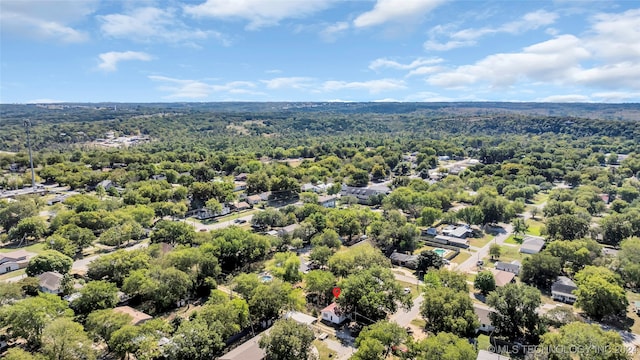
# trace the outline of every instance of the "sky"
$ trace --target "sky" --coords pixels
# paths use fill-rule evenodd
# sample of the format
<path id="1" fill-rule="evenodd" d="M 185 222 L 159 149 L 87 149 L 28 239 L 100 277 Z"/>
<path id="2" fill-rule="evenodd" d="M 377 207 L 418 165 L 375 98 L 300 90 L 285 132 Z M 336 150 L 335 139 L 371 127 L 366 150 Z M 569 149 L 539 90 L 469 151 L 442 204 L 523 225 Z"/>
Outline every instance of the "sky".
<path id="1" fill-rule="evenodd" d="M 0 0 L 0 103 L 107 102 L 312 101 L 525 101 L 548 102 L 640 102 L 640 1 L 518 0 L 489 1 L 421 0 L 187 0 Z"/>

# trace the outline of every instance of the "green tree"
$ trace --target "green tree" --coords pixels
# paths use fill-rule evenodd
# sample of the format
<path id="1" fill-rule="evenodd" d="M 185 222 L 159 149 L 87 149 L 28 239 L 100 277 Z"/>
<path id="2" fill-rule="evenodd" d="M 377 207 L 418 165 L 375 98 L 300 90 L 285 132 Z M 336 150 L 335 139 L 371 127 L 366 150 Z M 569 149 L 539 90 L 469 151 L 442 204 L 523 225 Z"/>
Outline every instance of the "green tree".
<path id="1" fill-rule="evenodd" d="M 156 311 L 163 310 L 175 305 L 178 300 L 185 299 L 193 284 L 189 277 L 189 275 L 173 267 L 165 268 L 155 266 L 148 269 L 133 270 L 123 282 L 122 291 L 132 296 L 139 296 L 144 300 L 152 301 Z"/>
<path id="2" fill-rule="evenodd" d="M 473 309 L 473 304 L 468 293 L 445 287 L 439 287 L 439 288 L 427 290 L 429 300 L 422 303 L 420 311 L 422 316 L 426 321 L 426 329 L 433 333 L 448 332 L 463 337 L 468 337 L 473 335 L 480 324 L 478 318 Z"/>
<path id="3" fill-rule="evenodd" d="M 22 219 L 33 217 L 37 214 L 38 207 L 35 200 L 31 198 L 24 198 L 14 202 L 9 203 L 7 200 L 0 200 L 0 224 L 7 232 Z"/>
<path id="4" fill-rule="evenodd" d="M 161 356 L 161 350 L 158 342 L 163 336 L 167 336 L 171 328 L 163 319 L 154 319 L 139 325 L 126 325 L 113 333 L 109 343 L 109 348 L 122 359 L 129 354 L 133 354 L 136 359 L 145 360 L 151 360 Z"/>
<path id="5" fill-rule="evenodd" d="M 418 264 L 417 269 L 421 271 L 425 271 L 429 269 L 437 269 L 441 268 L 444 264 L 444 259 L 437 253 L 431 250 L 425 250 L 420 253 L 418 259 Z"/>
<path id="6" fill-rule="evenodd" d="M 94 235 L 93 231 L 87 228 L 78 226 L 78 225 L 70 223 L 71 224 L 66 224 L 57 228 L 55 233 L 65 238 L 70 240 L 76 247 L 78 251 L 90 246 L 96 240 L 96 236 Z"/>
<path id="7" fill-rule="evenodd" d="M 54 250 L 59 252 L 69 257 L 75 256 L 77 252 L 77 246 L 70 241 L 69 239 L 65 238 L 58 234 L 53 234 L 46 239 L 45 244 L 45 248 L 49 250 Z"/>
<path id="8" fill-rule="evenodd" d="M 339 249 L 342 244 L 340 237 L 336 231 L 332 229 L 326 229 L 321 233 L 316 235 L 311 239 L 311 243 L 314 247 L 321 246 L 326 246 L 333 249 Z"/>
<path id="9" fill-rule="evenodd" d="M 357 351 L 349 358 L 352 360 L 385 360 L 385 346 L 378 340 L 374 338 L 364 338 L 359 342 Z"/>
<path id="10" fill-rule="evenodd" d="M 19 221 L 14 227 L 9 230 L 8 234 L 8 238 L 15 241 L 23 239 L 36 241 L 40 239 L 44 236 L 47 231 L 47 226 L 43 219 L 39 217 L 35 216 L 21 219 Z"/>
<path id="11" fill-rule="evenodd" d="M 600 228 L 602 229 L 603 241 L 607 244 L 618 246 L 622 240 L 626 239 L 634 234 L 632 223 L 623 215 L 613 213 L 603 218 L 600 222 Z"/>
<path id="12" fill-rule="evenodd" d="M 73 315 L 66 302 L 56 295 L 43 293 L 37 296 L 24 299 L 1 309 L 0 316 L 3 326 L 10 326 L 8 330 L 8 335 L 13 339 L 21 338 L 26 340 L 29 345 L 36 346 L 40 344 L 41 337 L 44 327 L 57 318 L 62 317 L 69 317 Z"/>
<path id="13" fill-rule="evenodd" d="M 512 221 L 513 230 L 516 235 L 521 234 L 519 235 L 524 235 L 528 228 L 528 225 L 527 225 L 525 220 L 521 218 L 514 218 Z"/>
<path id="14" fill-rule="evenodd" d="M 339 286 L 342 290 L 341 296 L 337 298 L 337 302 L 346 313 L 356 313 L 364 316 L 369 319 L 375 320 L 385 318 L 388 313 L 394 313 L 400 304 L 405 308 L 411 307 L 411 299 L 409 294 L 404 293 L 401 286 L 396 282 L 393 274 L 390 269 L 375 266 L 350 275 L 339 282 Z"/>
<path id="15" fill-rule="evenodd" d="M 112 309 L 104 309 L 91 312 L 86 319 L 85 326 L 87 331 L 96 338 L 102 339 L 108 346 L 112 334 L 124 326 L 130 324 L 133 319 L 130 315 L 123 313 L 117 312 Z"/>
<path id="16" fill-rule="evenodd" d="M 490 314 L 490 318 L 498 333 L 512 340 L 517 339 L 524 335 L 531 339 L 536 339 L 539 334 L 539 317 L 536 310 L 541 304 L 541 294 L 538 289 L 526 285 L 512 284 L 508 284 L 503 287 L 499 287 L 488 296 L 487 300 L 487 304 L 496 310 Z"/>
<path id="17" fill-rule="evenodd" d="M 425 339 L 411 344 L 407 356 L 409 358 L 419 360 L 475 360 L 477 355 L 473 347 L 467 340 L 448 333 L 440 333 L 435 336 L 430 336 Z"/>
<path id="18" fill-rule="evenodd" d="M 561 215 L 553 216 L 546 219 L 545 231 L 551 238 L 556 239 L 572 240 L 582 238 L 588 233 L 589 227 L 589 221 L 579 216 L 571 214 L 563 214 Z"/>
<path id="19" fill-rule="evenodd" d="M 481 208 L 477 206 L 466 207 L 461 209 L 456 212 L 456 216 L 461 220 L 470 225 L 478 225 L 482 223 L 484 215 Z"/>
<path id="20" fill-rule="evenodd" d="M 474 280 L 474 288 L 481 291 L 482 294 L 486 296 L 488 294 L 492 291 L 494 291 L 496 287 L 495 278 L 492 272 L 488 271 L 480 271 L 476 276 Z"/>
<path id="21" fill-rule="evenodd" d="M 268 267 L 269 270 L 273 275 L 282 279 L 285 281 L 294 283 L 301 280 L 302 276 L 299 270 L 300 266 L 300 259 L 295 253 L 289 252 L 282 252 L 274 254 L 274 258 Z"/>
<path id="22" fill-rule="evenodd" d="M 219 351 L 225 347 L 224 340 L 215 328 L 210 328 L 206 322 L 199 318 L 188 321 L 183 321 L 174 334 L 171 342 L 165 351 L 168 359 L 183 360 L 206 360 L 214 358 Z"/>
<path id="23" fill-rule="evenodd" d="M 335 251 L 327 246 L 321 245 L 323 246 L 315 246 L 312 250 L 309 256 L 310 261 L 320 266 L 325 266 Z"/>
<path id="24" fill-rule="evenodd" d="M 379 249 L 375 248 L 369 244 L 363 244 L 356 247 L 349 248 L 348 250 L 335 253 L 329 260 L 328 265 L 329 269 L 337 276 L 345 277 L 364 268 L 376 266 L 389 267 L 391 266 L 389 259 L 383 255 Z"/>
<path id="25" fill-rule="evenodd" d="M 184 222 L 178 222 L 162 220 L 156 224 L 155 229 L 151 234 L 151 241 L 155 243 L 164 242 L 171 244 L 178 244 L 189 245 L 193 243 L 195 239 L 195 231 L 192 226 Z"/>
<path id="26" fill-rule="evenodd" d="M 442 211 L 439 209 L 431 207 L 424 207 L 421 211 L 420 216 L 418 219 L 418 225 L 425 226 L 431 226 L 438 219 L 442 217 Z"/>
<path id="27" fill-rule="evenodd" d="M 73 263 L 73 259 L 55 250 L 47 250 L 35 256 L 30 260 L 26 270 L 26 274 L 33 277 L 48 271 L 54 271 L 65 275 L 71 268 Z"/>
<path id="28" fill-rule="evenodd" d="M 384 354 L 380 354 L 378 355 L 380 359 L 386 358 L 393 348 L 407 341 L 408 337 L 407 331 L 396 323 L 383 320 L 375 323 L 364 328 L 360 333 L 356 339 L 356 344 L 359 349 L 363 346 L 363 342 L 374 340 L 383 346 Z M 366 349 L 371 346 L 369 345 L 365 345 L 360 357 L 363 357 L 370 351 Z M 377 345 L 370 345 L 374 348 L 380 348 Z"/>
<path id="29" fill-rule="evenodd" d="M 623 241 L 620 245 L 620 249 L 618 256 L 620 263 L 620 272 L 626 284 L 632 288 L 636 288 L 640 287 L 640 238 L 636 237 L 632 237 Z"/>
<path id="30" fill-rule="evenodd" d="M 124 279 L 128 276 L 131 271 L 148 268 L 150 264 L 151 258 L 145 251 L 141 250 L 128 251 L 124 250 L 119 250 L 100 257 L 92 261 L 88 266 L 87 276 L 91 279 L 96 280 L 101 280 L 106 279 L 115 283 L 120 286 Z"/>
<path id="31" fill-rule="evenodd" d="M 96 354 L 92 347 L 92 343 L 85 332 L 82 326 L 68 318 L 58 318 L 45 327 L 42 334 L 42 353 L 50 359 L 63 360 L 89 360 L 96 359 Z"/>
<path id="32" fill-rule="evenodd" d="M 251 298 L 255 290 L 261 283 L 257 275 L 253 274 L 242 273 L 233 278 L 234 291 L 240 294 L 245 300 L 249 301 Z"/>
<path id="33" fill-rule="evenodd" d="M 322 303 L 325 303 L 326 296 L 330 296 L 332 289 L 336 283 L 336 279 L 334 275 L 330 272 L 321 270 L 313 270 L 305 275 L 305 288 L 308 294 L 314 294 L 321 299 Z"/>
<path id="34" fill-rule="evenodd" d="M 489 249 L 489 253 L 492 259 L 499 259 L 501 255 L 502 250 L 501 246 L 495 243 L 491 244 Z"/>
<path id="35" fill-rule="evenodd" d="M 80 297 L 71 302 L 70 307 L 78 314 L 87 314 L 93 311 L 98 310 L 112 308 L 116 306 L 119 300 L 117 293 L 118 289 L 115 284 L 105 281 L 89 281 L 80 291 Z"/>
<path id="36" fill-rule="evenodd" d="M 222 211 L 222 204 L 217 200 L 218 199 L 212 198 L 208 200 L 207 200 L 205 204 L 206 209 L 210 211 L 210 212 L 214 214 L 219 213 Z"/>
<path id="37" fill-rule="evenodd" d="M 548 289 L 555 280 L 562 272 L 562 267 L 560 259 L 546 252 L 541 252 L 524 259 L 520 275 L 521 280 L 526 283 L 534 285 L 540 288 Z"/>
<path id="38" fill-rule="evenodd" d="M 267 359 L 272 360 L 294 360 L 309 359 L 311 347 L 311 344 L 315 337 L 313 331 L 307 326 L 290 319 L 282 319 L 275 322 L 269 333 L 261 338 L 259 344 L 265 351 Z"/>
<path id="39" fill-rule="evenodd" d="M 543 335 L 541 339 L 541 343 L 535 355 L 536 359 L 570 360 L 574 358 L 600 360 L 623 360 L 630 359 L 630 355 L 627 351 L 620 335 L 614 331 L 604 331 L 598 324 L 588 324 L 580 322 L 573 322 L 560 328 L 558 332 L 551 332 Z M 568 352 L 567 349 L 573 349 Z M 604 349 L 611 349 L 608 351 L 602 349 Z"/>
<path id="40" fill-rule="evenodd" d="M 4 355 L 3 359 L 8 360 L 45 360 L 44 356 L 40 354 L 33 354 L 26 351 L 18 347 L 14 347 L 7 350 Z"/>
<path id="41" fill-rule="evenodd" d="M 577 273 L 575 277 L 577 288 L 574 292 L 577 298 L 576 305 L 586 312 L 585 313 L 596 320 L 600 320 L 606 317 L 613 316 L 617 317 L 626 314 L 626 310 L 628 306 L 628 302 L 625 291 L 620 284 L 620 279 L 618 278 L 606 268 L 601 268 L 588 266 L 584 269 Z"/>

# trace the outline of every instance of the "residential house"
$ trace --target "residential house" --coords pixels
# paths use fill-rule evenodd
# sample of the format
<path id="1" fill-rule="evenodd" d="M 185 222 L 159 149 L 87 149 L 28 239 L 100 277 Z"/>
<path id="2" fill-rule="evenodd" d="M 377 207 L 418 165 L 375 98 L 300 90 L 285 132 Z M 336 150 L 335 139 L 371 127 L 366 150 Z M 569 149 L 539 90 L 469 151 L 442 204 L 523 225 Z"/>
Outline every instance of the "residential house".
<path id="1" fill-rule="evenodd" d="M 447 245 L 455 246 L 457 247 L 464 248 L 468 248 L 469 246 L 469 241 L 466 239 L 462 239 L 444 235 L 438 235 L 434 237 L 433 241 Z"/>
<path id="2" fill-rule="evenodd" d="M 559 276 L 556 281 L 552 284 L 551 289 L 551 293 L 554 300 L 572 304 L 576 301 L 577 297 L 573 293 L 574 290 L 577 290 L 577 286 L 570 278 L 563 276 Z"/>
<path id="3" fill-rule="evenodd" d="M 299 225 L 301 224 L 295 223 L 290 225 L 289 225 L 282 228 L 278 231 L 278 235 L 283 236 L 289 235 L 293 235 L 294 231 L 301 226 Z"/>
<path id="4" fill-rule="evenodd" d="M 115 186 L 115 184 L 110 180 L 103 180 L 97 184 L 97 186 L 101 186 L 105 191 L 110 189 L 111 188 Z"/>
<path id="5" fill-rule="evenodd" d="M 166 175 L 162 174 L 151 175 L 151 179 L 154 180 L 158 181 L 167 180 L 167 179 Z"/>
<path id="6" fill-rule="evenodd" d="M 258 195 L 251 195 L 246 198 L 247 203 L 252 204 L 250 205 L 255 205 L 259 203 L 263 199 Z"/>
<path id="7" fill-rule="evenodd" d="M 248 174 L 246 173 L 241 173 L 237 175 L 234 178 L 235 181 L 246 181 L 248 176 Z"/>
<path id="8" fill-rule="evenodd" d="M 259 344 L 262 334 L 259 334 L 244 343 L 225 354 L 220 357 L 219 360 L 262 360 L 266 358 L 266 353 L 264 349 L 260 348 Z"/>
<path id="9" fill-rule="evenodd" d="M 498 354 L 485 350 L 479 350 L 476 360 L 509 360 L 510 358 L 506 356 Z"/>
<path id="10" fill-rule="evenodd" d="M 495 266 L 496 269 L 499 270 L 510 272 L 518 276 L 521 268 L 521 264 L 516 260 L 515 260 L 510 263 L 502 262 L 497 262 Z"/>
<path id="11" fill-rule="evenodd" d="M 352 187 L 343 185 L 339 195 L 344 196 L 351 196 L 355 197 L 358 201 L 358 203 L 367 205 L 371 204 L 371 198 L 378 195 L 390 193 L 390 188 L 385 185 L 376 185 L 368 187 Z"/>
<path id="12" fill-rule="evenodd" d="M 462 225 L 464 226 L 449 226 L 444 229 L 443 229 L 442 233 L 445 235 L 461 239 L 464 239 L 473 234 L 473 230 L 467 225 Z"/>
<path id="13" fill-rule="evenodd" d="M 304 192 L 308 192 L 321 193 L 322 191 L 319 187 L 310 183 L 306 183 L 301 186 L 301 191 Z"/>
<path id="14" fill-rule="evenodd" d="M 242 210 L 246 210 L 251 208 L 251 205 L 246 202 L 242 201 L 244 202 L 240 202 L 235 205 L 236 210 L 240 211 Z"/>
<path id="15" fill-rule="evenodd" d="M 243 181 L 234 181 L 234 188 L 233 190 L 234 192 L 243 191 L 247 189 L 247 183 Z"/>
<path id="16" fill-rule="evenodd" d="M 6 273 L 27 267 L 29 260 L 36 254 L 23 250 L 18 250 L 16 251 L 0 254 L 0 274 Z"/>
<path id="17" fill-rule="evenodd" d="M 545 245 L 545 241 L 542 237 L 529 236 L 525 236 L 522 244 L 519 251 L 525 254 L 536 254 L 540 252 Z"/>
<path id="18" fill-rule="evenodd" d="M 346 320 L 347 318 L 346 314 L 342 313 L 342 312 L 335 302 L 321 310 L 321 319 L 336 324 L 340 324 Z"/>
<path id="19" fill-rule="evenodd" d="M 492 324 L 490 317 L 490 314 L 494 311 L 489 308 L 474 303 L 473 307 L 476 314 L 479 320 L 480 326 L 476 330 L 476 332 L 480 332 L 489 333 L 494 332 L 495 328 Z"/>
<path id="20" fill-rule="evenodd" d="M 412 269 L 416 269 L 418 265 L 419 255 L 407 254 L 402 253 L 395 251 L 390 255 L 390 259 L 392 264 L 405 267 Z"/>
<path id="21" fill-rule="evenodd" d="M 515 274 L 512 272 L 503 271 L 501 270 L 491 269 L 492 272 L 494 276 L 496 287 L 502 287 L 510 283 L 514 283 L 515 281 Z"/>
<path id="22" fill-rule="evenodd" d="M 337 197 L 332 195 L 324 195 L 318 197 L 318 203 L 322 206 L 326 208 L 335 208 L 336 206 Z"/>
<path id="23" fill-rule="evenodd" d="M 113 309 L 113 311 L 120 313 L 126 314 L 132 317 L 131 324 L 136 325 L 143 323 L 149 320 L 153 319 L 153 317 L 143 312 L 137 310 L 129 306 L 120 306 Z"/>
<path id="24" fill-rule="evenodd" d="M 56 295 L 61 293 L 61 287 L 62 281 L 64 276 L 57 272 L 53 272 L 49 271 L 41 274 L 37 276 L 39 281 L 39 290 L 45 293 L 56 294 Z"/>
<path id="25" fill-rule="evenodd" d="M 438 232 L 436 228 L 435 228 L 432 227 L 422 231 L 422 234 L 428 236 L 432 236 L 434 237 L 438 235 Z"/>

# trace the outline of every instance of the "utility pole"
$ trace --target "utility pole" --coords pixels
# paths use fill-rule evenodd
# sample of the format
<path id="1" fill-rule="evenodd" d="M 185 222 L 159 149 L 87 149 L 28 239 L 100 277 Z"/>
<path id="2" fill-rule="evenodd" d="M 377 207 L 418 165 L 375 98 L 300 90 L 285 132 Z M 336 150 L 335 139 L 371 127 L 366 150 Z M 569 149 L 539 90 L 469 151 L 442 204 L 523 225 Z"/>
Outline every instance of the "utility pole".
<path id="1" fill-rule="evenodd" d="M 24 122 L 24 126 L 26 130 L 27 140 L 30 164 L 31 172 L 32 188 L 35 189 L 35 175 L 33 163 L 32 153 L 30 139 L 30 129 L 32 125 L 30 120 L 26 119 Z"/>

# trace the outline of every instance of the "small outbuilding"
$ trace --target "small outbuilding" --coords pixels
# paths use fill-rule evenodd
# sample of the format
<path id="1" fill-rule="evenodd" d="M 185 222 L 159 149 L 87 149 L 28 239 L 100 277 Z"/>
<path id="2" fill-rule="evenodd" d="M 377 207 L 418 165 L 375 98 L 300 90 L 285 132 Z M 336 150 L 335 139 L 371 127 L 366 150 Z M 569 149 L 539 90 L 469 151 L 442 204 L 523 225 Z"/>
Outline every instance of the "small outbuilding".
<path id="1" fill-rule="evenodd" d="M 338 306 L 334 301 L 333 303 L 321 310 L 321 314 L 322 320 L 324 320 L 334 324 L 340 324 L 344 322 L 347 318 L 346 314 L 342 313 L 342 312 Z"/>

